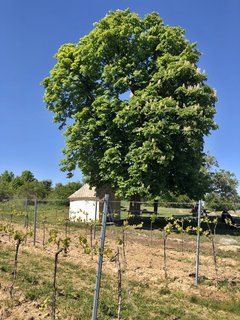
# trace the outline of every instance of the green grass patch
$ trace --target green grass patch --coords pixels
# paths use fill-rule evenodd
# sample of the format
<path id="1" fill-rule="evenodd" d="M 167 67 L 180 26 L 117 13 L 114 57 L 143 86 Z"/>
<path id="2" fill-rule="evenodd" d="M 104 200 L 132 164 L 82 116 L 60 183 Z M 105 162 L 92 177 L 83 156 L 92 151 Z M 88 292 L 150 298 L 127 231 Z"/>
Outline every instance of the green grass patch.
<path id="1" fill-rule="evenodd" d="M 193 295 L 189 299 L 190 302 L 198 305 L 201 306 L 207 307 L 207 308 L 212 310 L 213 311 L 223 311 L 233 313 L 237 315 L 240 315 L 240 301 L 238 300 L 233 299 L 231 300 L 219 300 L 208 298 L 208 299 Z"/>

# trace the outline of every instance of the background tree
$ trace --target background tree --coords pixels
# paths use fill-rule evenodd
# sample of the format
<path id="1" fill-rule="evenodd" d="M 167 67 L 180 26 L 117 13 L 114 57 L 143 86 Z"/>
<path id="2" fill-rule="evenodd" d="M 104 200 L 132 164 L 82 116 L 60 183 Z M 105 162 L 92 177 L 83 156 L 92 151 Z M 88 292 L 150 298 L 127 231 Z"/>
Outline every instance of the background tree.
<path id="1" fill-rule="evenodd" d="M 205 199 L 208 206 L 218 210 L 222 210 L 226 208 L 231 209 L 235 209 L 236 203 L 240 202 L 239 196 L 237 190 L 238 185 L 238 181 L 234 173 L 226 170 L 221 169 L 212 173 L 211 178 L 211 191 L 206 195 Z"/>
<path id="2" fill-rule="evenodd" d="M 52 184 L 51 180 L 45 180 L 41 181 L 35 180 L 30 182 L 28 181 L 24 183 L 20 186 L 18 187 L 17 192 L 18 197 L 23 198 L 30 199 L 28 200 L 39 199 L 46 199 L 50 193 L 51 191 L 51 184 Z"/>
<path id="3" fill-rule="evenodd" d="M 7 200 L 12 197 L 13 193 L 12 182 L 14 180 L 14 176 L 13 172 L 5 170 L 0 176 L 0 201 Z"/>
<path id="4" fill-rule="evenodd" d="M 68 197 L 73 193 L 79 189 L 82 185 L 79 181 L 75 182 L 70 182 L 65 185 L 61 183 L 56 183 L 55 187 L 52 186 L 52 181 L 48 179 L 44 180 L 39 180 L 35 178 L 33 173 L 28 170 L 24 170 L 19 176 L 15 176 L 13 172 L 5 170 L 0 176 L 0 201 L 7 200 L 14 198 L 22 198 L 30 200 L 36 199 L 46 199 L 48 198 L 58 200 L 58 203 L 68 205 L 69 203 Z"/>
<path id="5" fill-rule="evenodd" d="M 110 184 L 115 190 L 118 196 L 138 200 L 143 196 L 156 195 L 170 191 L 176 194 L 185 194 L 192 198 L 198 198 L 204 195 L 204 186 L 201 171 L 204 160 L 204 136 L 210 134 L 211 129 L 217 129 L 214 120 L 216 96 L 214 90 L 205 83 L 208 77 L 197 68 L 200 52 L 184 36 L 184 30 L 179 27 L 172 27 L 165 25 L 157 13 L 148 14 L 143 19 L 128 10 L 122 11 L 109 12 L 107 16 L 95 24 L 95 28 L 86 36 L 80 39 L 78 44 L 64 44 L 55 56 L 57 63 L 51 71 L 50 76 L 44 79 L 45 94 L 44 99 L 49 110 L 55 113 L 54 120 L 60 124 L 60 128 L 66 126 L 68 118 L 72 119 L 65 132 L 67 138 L 62 169 L 70 173 L 78 166 L 87 177 L 90 185 L 98 187 L 104 183 Z"/>
<path id="6" fill-rule="evenodd" d="M 13 179 L 12 184 L 15 191 L 15 196 L 19 197 L 20 198 L 25 198 L 30 200 L 33 199 L 43 199 L 47 197 L 51 189 L 51 184 L 52 184 L 51 180 L 45 180 L 41 181 L 37 180 L 32 172 L 28 170 L 23 170 L 20 176 L 17 176 Z"/>
<path id="7" fill-rule="evenodd" d="M 16 176 L 10 171 L 4 171 L 0 176 L 0 201 L 8 200 L 12 198 L 22 198 L 33 199 L 37 198 L 39 199 L 43 199 L 47 198 L 50 193 L 52 189 L 52 180 L 44 180 L 40 181 L 35 178 L 33 173 L 28 170 L 24 170 L 20 176 Z"/>
<path id="8" fill-rule="evenodd" d="M 58 204 L 69 205 L 69 202 L 68 197 L 73 193 L 79 189 L 82 185 L 80 182 L 70 182 L 64 185 L 61 183 L 57 183 L 53 189 L 49 197 L 50 198 L 58 201 L 56 201 Z"/>
<path id="9" fill-rule="evenodd" d="M 20 176 L 15 176 L 12 182 L 13 187 L 15 190 L 19 188 L 25 184 L 27 184 L 37 180 L 32 172 L 28 170 L 23 170 Z"/>

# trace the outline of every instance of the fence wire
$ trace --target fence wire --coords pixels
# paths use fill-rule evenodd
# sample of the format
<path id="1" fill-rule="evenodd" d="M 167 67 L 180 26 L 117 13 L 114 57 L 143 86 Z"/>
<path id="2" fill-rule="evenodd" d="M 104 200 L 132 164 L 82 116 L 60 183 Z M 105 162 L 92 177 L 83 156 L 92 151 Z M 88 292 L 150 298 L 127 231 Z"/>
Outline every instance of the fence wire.
<path id="1" fill-rule="evenodd" d="M 68 205 L 63 205 L 63 200 L 39 200 L 13 199 L 15 200 L 0 202 L 0 218 L 2 222 L 19 225 L 34 232 L 35 241 L 40 242 L 42 241 L 37 234 L 39 229 L 46 234 L 48 229 L 56 228 L 66 235 L 70 233 L 74 228 L 85 228 L 85 223 L 93 224 L 94 238 L 97 229 L 99 229 L 99 222 L 102 216 L 103 200 L 91 200 L 73 201 Z M 167 202 L 159 201 L 158 203 L 151 201 L 134 202 L 134 204 L 129 201 L 123 200 L 121 201 L 109 201 L 108 206 L 107 221 L 108 225 L 117 226 L 122 226 L 126 223 L 131 226 L 136 226 L 141 225 L 141 229 L 150 231 L 156 229 L 163 230 L 167 224 L 169 219 L 181 220 L 184 230 L 190 226 L 197 227 L 197 204 L 194 202 Z M 232 220 L 232 227 L 223 218 L 223 213 L 215 209 L 211 202 L 211 207 L 205 206 L 202 211 L 202 218 L 208 217 L 208 223 L 202 221 L 201 226 L 204 231 L 208 229 L 209 223 L 214 229 L 214 222 L 217 218 L 218 225 L 216 231 L 219 234 L 228 234 L 239 233 L 240 219 L 240 204 L 235 202 L 235 210 L 229 210 L 228 213 Z"/>

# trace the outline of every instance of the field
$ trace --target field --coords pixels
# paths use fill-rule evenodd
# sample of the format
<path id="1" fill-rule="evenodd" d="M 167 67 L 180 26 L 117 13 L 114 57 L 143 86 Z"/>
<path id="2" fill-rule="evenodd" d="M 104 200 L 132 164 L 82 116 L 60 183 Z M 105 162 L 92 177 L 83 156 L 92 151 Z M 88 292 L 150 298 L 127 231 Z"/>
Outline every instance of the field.
<path id="1" fill-rule="evenodd" d="M 173 232 L 167 237 L 166 266 L 164 271 L 163 231 L 157 228 L 153 230 L 138 229 L 131 226 L 120 226 L 108 225 L 107 230 L 98 315 L 98 320 L 117 319 L 118 301 L 118 269 L 115 257 L 118 247 L 120 251 L 120 259 L 122 270 L 122 296 L 121 319 L 143 320 L 148 319 L 188 320 L 193 319 L 240 319 L 240 233 L 230 230 L 224 234 L 216 234 L 217 259 L 218 273 L 216 277 L 212 253 L 212 244 L 205 236 L 201 237 L 199 285 L 195 287 L 195 266 L 196 236 L 192 235 Z M 0 272 L 1 276 L 0 291 L 0 319 L 17 319 L 21 320 L 46 319 L 51 319 L 52 292 L 53 288 L 52 283 L 56 245 L 47 242 L 51 228 L 57 229 L 62 238 L 67 234 L 71 239 L 68 254 L 59 254 L 59 260 L 57 278 L 57 308 L 56 319 L 91 319 L 96 270 L 98 255 L 84 253 L 83 245 L 79 241 L 80 235 L 90 243 L 89 227 L 83 224 L 69 223 L 67 230 L 63 220 L 66 215 L 67 209 L 57 210 L 53 209 L 49 217 L 45 232 L 47 236 L 43 246 L 43 224 L 39 222 L 37 232 L 37 240 L 34 248 L 31 235 L 20 245 L 18 263 L 18 272 L 11 299 L 9 291 L 12 282 L 16 241 L 4 232 L 0 232 Z M 12 226 L 16 229 L 23 229 L 23 217 L 13 217 Z M 5 210 L 2 215 L 2 225 L 9 225 L 9 212 Z M 119 239 L 122 239 L 123 229 L 125 237 L 126 265 L 124 264 L 123 247 Z M 98 227 L 94 243 L 99 243 L 100 231 Z M 29 223 L 30 230 L 33 224 Z M 55 221 L 54 226 L 50 221 Z"/>

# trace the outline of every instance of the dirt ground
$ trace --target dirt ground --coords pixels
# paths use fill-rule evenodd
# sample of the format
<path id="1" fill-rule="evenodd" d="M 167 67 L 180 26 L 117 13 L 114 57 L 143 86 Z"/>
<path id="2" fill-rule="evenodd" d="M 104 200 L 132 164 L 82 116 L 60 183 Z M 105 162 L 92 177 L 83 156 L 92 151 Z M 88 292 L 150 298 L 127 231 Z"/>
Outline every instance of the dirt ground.
<path id="1" fill-rule="evenodd" d="M 122 278 L 127 281 L 131 280 L 149 284 L 154 289 L 159 289 L 167 285 L 170 290 L 180 291 L 190 296 L 194 295 L 207 298 L 210 297 L 221 300 L 228 299 L 235 299 L 240 300 L 240 290 L 231 294 L 231 290 L 223 290 L 218 286 L 216 286 L 216 275 L 211 252 L 211 243 L 205 240 L 201 242 L 201 246 L 199 278 L 210 285 L 201 285 L 197 288 L 195 285 L 195 249 L 196 245 L 194 236 L 183 235 L 183 245 L 181 235 L 173 234 L 169 235 L 167 242 L 167 280 L 165 279 L 164 264 L 163 240 L 160 231 L 156 230 L 153 231 L 152 238 L 150 231 L 136 230 L 131 228 L 126 230 L 126 267 Z M 50 319 L 50 310 L 42 310 L 38 301 L 28 301 L 24 296 L 20 288 L 15 287 L 15 292 L 14 299 L 10 299 L 8 287 L 9 285 L 0 272 L 0 319 L 19 320 Z M 229 236 L 217 236 L 216 241 L 217 245 L 218 281 L 220 283 L 227 282 L 230 286 L 240 286 L 240 237 L 235 237 L 233 241 L 223 241 L 224 239 L 229 240 Z M 91 255 L 84 254 L 83 250 L 79 243 L 79 232 L 86 235 L 87 230 L 71 230 L 70 235 L 71 241 L 69 253 L 64 259 L 79 266 L 79 268 L 97 268 L 97 257 L 95 254 L 92 261 Z M 43 258 L 47 256 L 54 256 L 55 249 L 51 245 L 44 249 L 42 248 L 42 231 L 38 231 L 36 247 L 33 247 L 31 238 L 23 247 L 23 249 L 34 253 Z M 117 249 L 116 241 L 122 236 L 121 228 L 112 227 L 107 230 L 105 247 L 111 249 L 113 256 Z M 116 263 L 111 262 L 109 257 L 104 256 L 103 272 L 108 275 L 112 276 L 117 273 L 117 268 Z M 4 245 L 14 245 L 13 241 L 9 241 L 8 236 L 1 234 L 0 242 Z M 123 256 L 121 253 L 121 258 L 122 268 L 124 265 Z M 99 231 L 96 240 L 99 241 Z M 87 239 L 90 241 L 89 234 Z M 122 254 L 122 246 L 120 248 Z"/>

